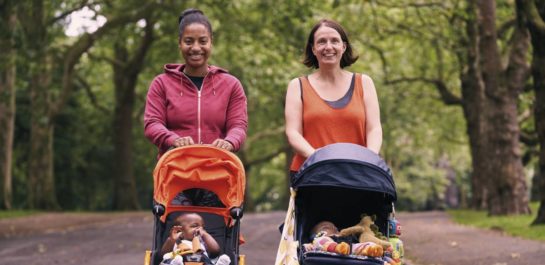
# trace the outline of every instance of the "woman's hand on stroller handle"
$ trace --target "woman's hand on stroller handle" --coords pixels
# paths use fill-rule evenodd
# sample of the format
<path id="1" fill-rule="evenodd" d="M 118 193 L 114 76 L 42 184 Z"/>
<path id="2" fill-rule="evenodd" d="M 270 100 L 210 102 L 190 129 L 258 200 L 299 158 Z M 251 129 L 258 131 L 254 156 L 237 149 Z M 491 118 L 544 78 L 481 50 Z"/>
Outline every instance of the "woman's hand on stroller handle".
<path id="1" fill-rule="evenodd" d="M 201 144 L 199 145 L 208 146 L 212 146 L 229 151 L 233 151 L 235 149 L 234 148 L 233 144 L 226 140 L 218 138 L 218 139 L 214 140 L 211 144 Z M 172 146 L 167 150 L 169 150 L 180 147 L 191 145 L 198 145 L 200 144 L 194 142 L 192 138 L 189 136 L 185 136 L 187 137 L 182 137 L 178 138 L 174 141 Z"/>
<path id="2" fill-rule="evenodd" d="M 183 137 L 180 137 L 178 138 L 174 141 L 172 146 L 175 147 L 180 147 L 190 145 L 196 144 L 195 143 L 192 138 L 193 137 L 187 136 Z"/>
<path id="3" fill-rule="evenodd" d="M 228 151 L 233 151 L 234 149 L 233 145 L 228 141 L 223 139 L 219 139 L 219 138 L 215 140 L 214 140 L 212 144 L 211 145 L 221 149 L 224 149 Z"/>

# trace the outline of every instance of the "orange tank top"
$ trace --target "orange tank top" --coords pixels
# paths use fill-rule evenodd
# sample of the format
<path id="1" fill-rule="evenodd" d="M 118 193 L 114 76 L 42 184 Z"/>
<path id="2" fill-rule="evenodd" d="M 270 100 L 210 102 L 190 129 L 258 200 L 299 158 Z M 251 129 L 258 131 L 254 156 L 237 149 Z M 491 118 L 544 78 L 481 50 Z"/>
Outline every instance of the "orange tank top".
<path id="1" fill-rule="evenodd" d="M 303 136 L 309 143 L 313 147 L 317 149 L 329 144 L 344 142 L 345 143 L 353 143 L 366 146 L 366 119 L 364 102 L 363 98 L 364 94 L 363 87 L 360 74 L 356 74 L 355 78 L 353 94 L 349 102 L 344 107 L 336 109 L 331 106 L 320 97 L 309 82 L 307 77 L 301 77 L 303 109 Z M 296 154 L 293 159 L 290 169 L 292 171 L 297 171 L 306 159 L 302 155 Z"/>

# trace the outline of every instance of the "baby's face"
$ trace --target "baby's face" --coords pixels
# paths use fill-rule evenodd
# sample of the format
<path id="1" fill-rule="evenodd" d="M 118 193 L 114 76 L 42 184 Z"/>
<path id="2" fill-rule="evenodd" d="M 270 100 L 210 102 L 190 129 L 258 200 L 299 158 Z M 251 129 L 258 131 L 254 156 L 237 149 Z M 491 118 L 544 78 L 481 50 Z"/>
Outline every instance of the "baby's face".
<path id="1" fill-rule="evenodd" d="M 191 214 L 185 216 L 180 220 L 182 229 L 181 230 L 183 233 L 183 238 L 186 240 L 192 240 L 194 236 L 197 229 L 202 229 L 204 223 L 203 218 L 196 214 Z"/>
<path id="2" fill-rule="evenodd" d="M 325 232 L 326 235 L 333 235 L 338 233 L 339 232 L 337 227 L 332 223 L 328 221 L 324 221 L 319 223 L 316 225 L 316 230 L 314 230 L 318 233 L 321 232 Z"/>

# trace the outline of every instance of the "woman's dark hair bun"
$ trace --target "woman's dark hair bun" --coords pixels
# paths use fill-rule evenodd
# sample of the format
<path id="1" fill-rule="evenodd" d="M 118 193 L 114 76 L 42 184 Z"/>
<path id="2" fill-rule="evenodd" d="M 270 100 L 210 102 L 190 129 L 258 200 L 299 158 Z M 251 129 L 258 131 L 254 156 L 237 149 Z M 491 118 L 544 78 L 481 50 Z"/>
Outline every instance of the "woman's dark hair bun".
<path id="1" fill-rule="evenodd" d="M 190 8 L 185 10 L 180 14 L 180 15 L 178 19 L 178 23 L 179 25 L 182 20 L 182 19 L 188 15 L 197 13 L 203 15 L 205 14 L 200 10 L 195 8 Z"/>
<path id="2" fill-rule="evenodd" d="M 184 30 L 186 26 L 187 26 L 194 23 L 198 23 L 204 25 L 207 29 L 210 34 L 211 37 L 212 35 L 212 28 L 210 23 L 208 19 L 201 10 L 194 8 L 188 8 L 182 12 L 178 19 L 178 26 L 179 40 L 180 40 Z"/>

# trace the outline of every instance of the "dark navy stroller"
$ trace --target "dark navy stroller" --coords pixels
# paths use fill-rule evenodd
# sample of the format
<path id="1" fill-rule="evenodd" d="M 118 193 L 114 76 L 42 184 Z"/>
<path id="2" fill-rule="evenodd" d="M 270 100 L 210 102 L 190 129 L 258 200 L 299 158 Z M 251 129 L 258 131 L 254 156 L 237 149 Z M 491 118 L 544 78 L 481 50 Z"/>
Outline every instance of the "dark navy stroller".
<path id="1" fill-rule="evenodd" d="M 384 264 L 383 260 L 361 256 L 332 254 L 324 252 L 303 251 L 303 244 L 310 242 L 310 229 L 317 223 L 324 220 L 330 220 L 340 229 L 352 226 L 359 222 L 363 213 L 376 216 L 375 222 L 382 234 L 387 235 L 388 231 L 388 219 L 393 210 L 393 203 L 397 200 L 394 181 L 390 170 L 384 161 L 375 153 L 359 145 L 344 143 L 339 143 L 326 146 L 317 150 L 312 156 L 308 158 L 297 173 L 292 179 L 291 187 L 295 192 L 293 220 L 294 219 L 293 239 L 298 241 L 297 257 L 299 264 L 312 265 L 352 264 L 359 265 Z"/>

